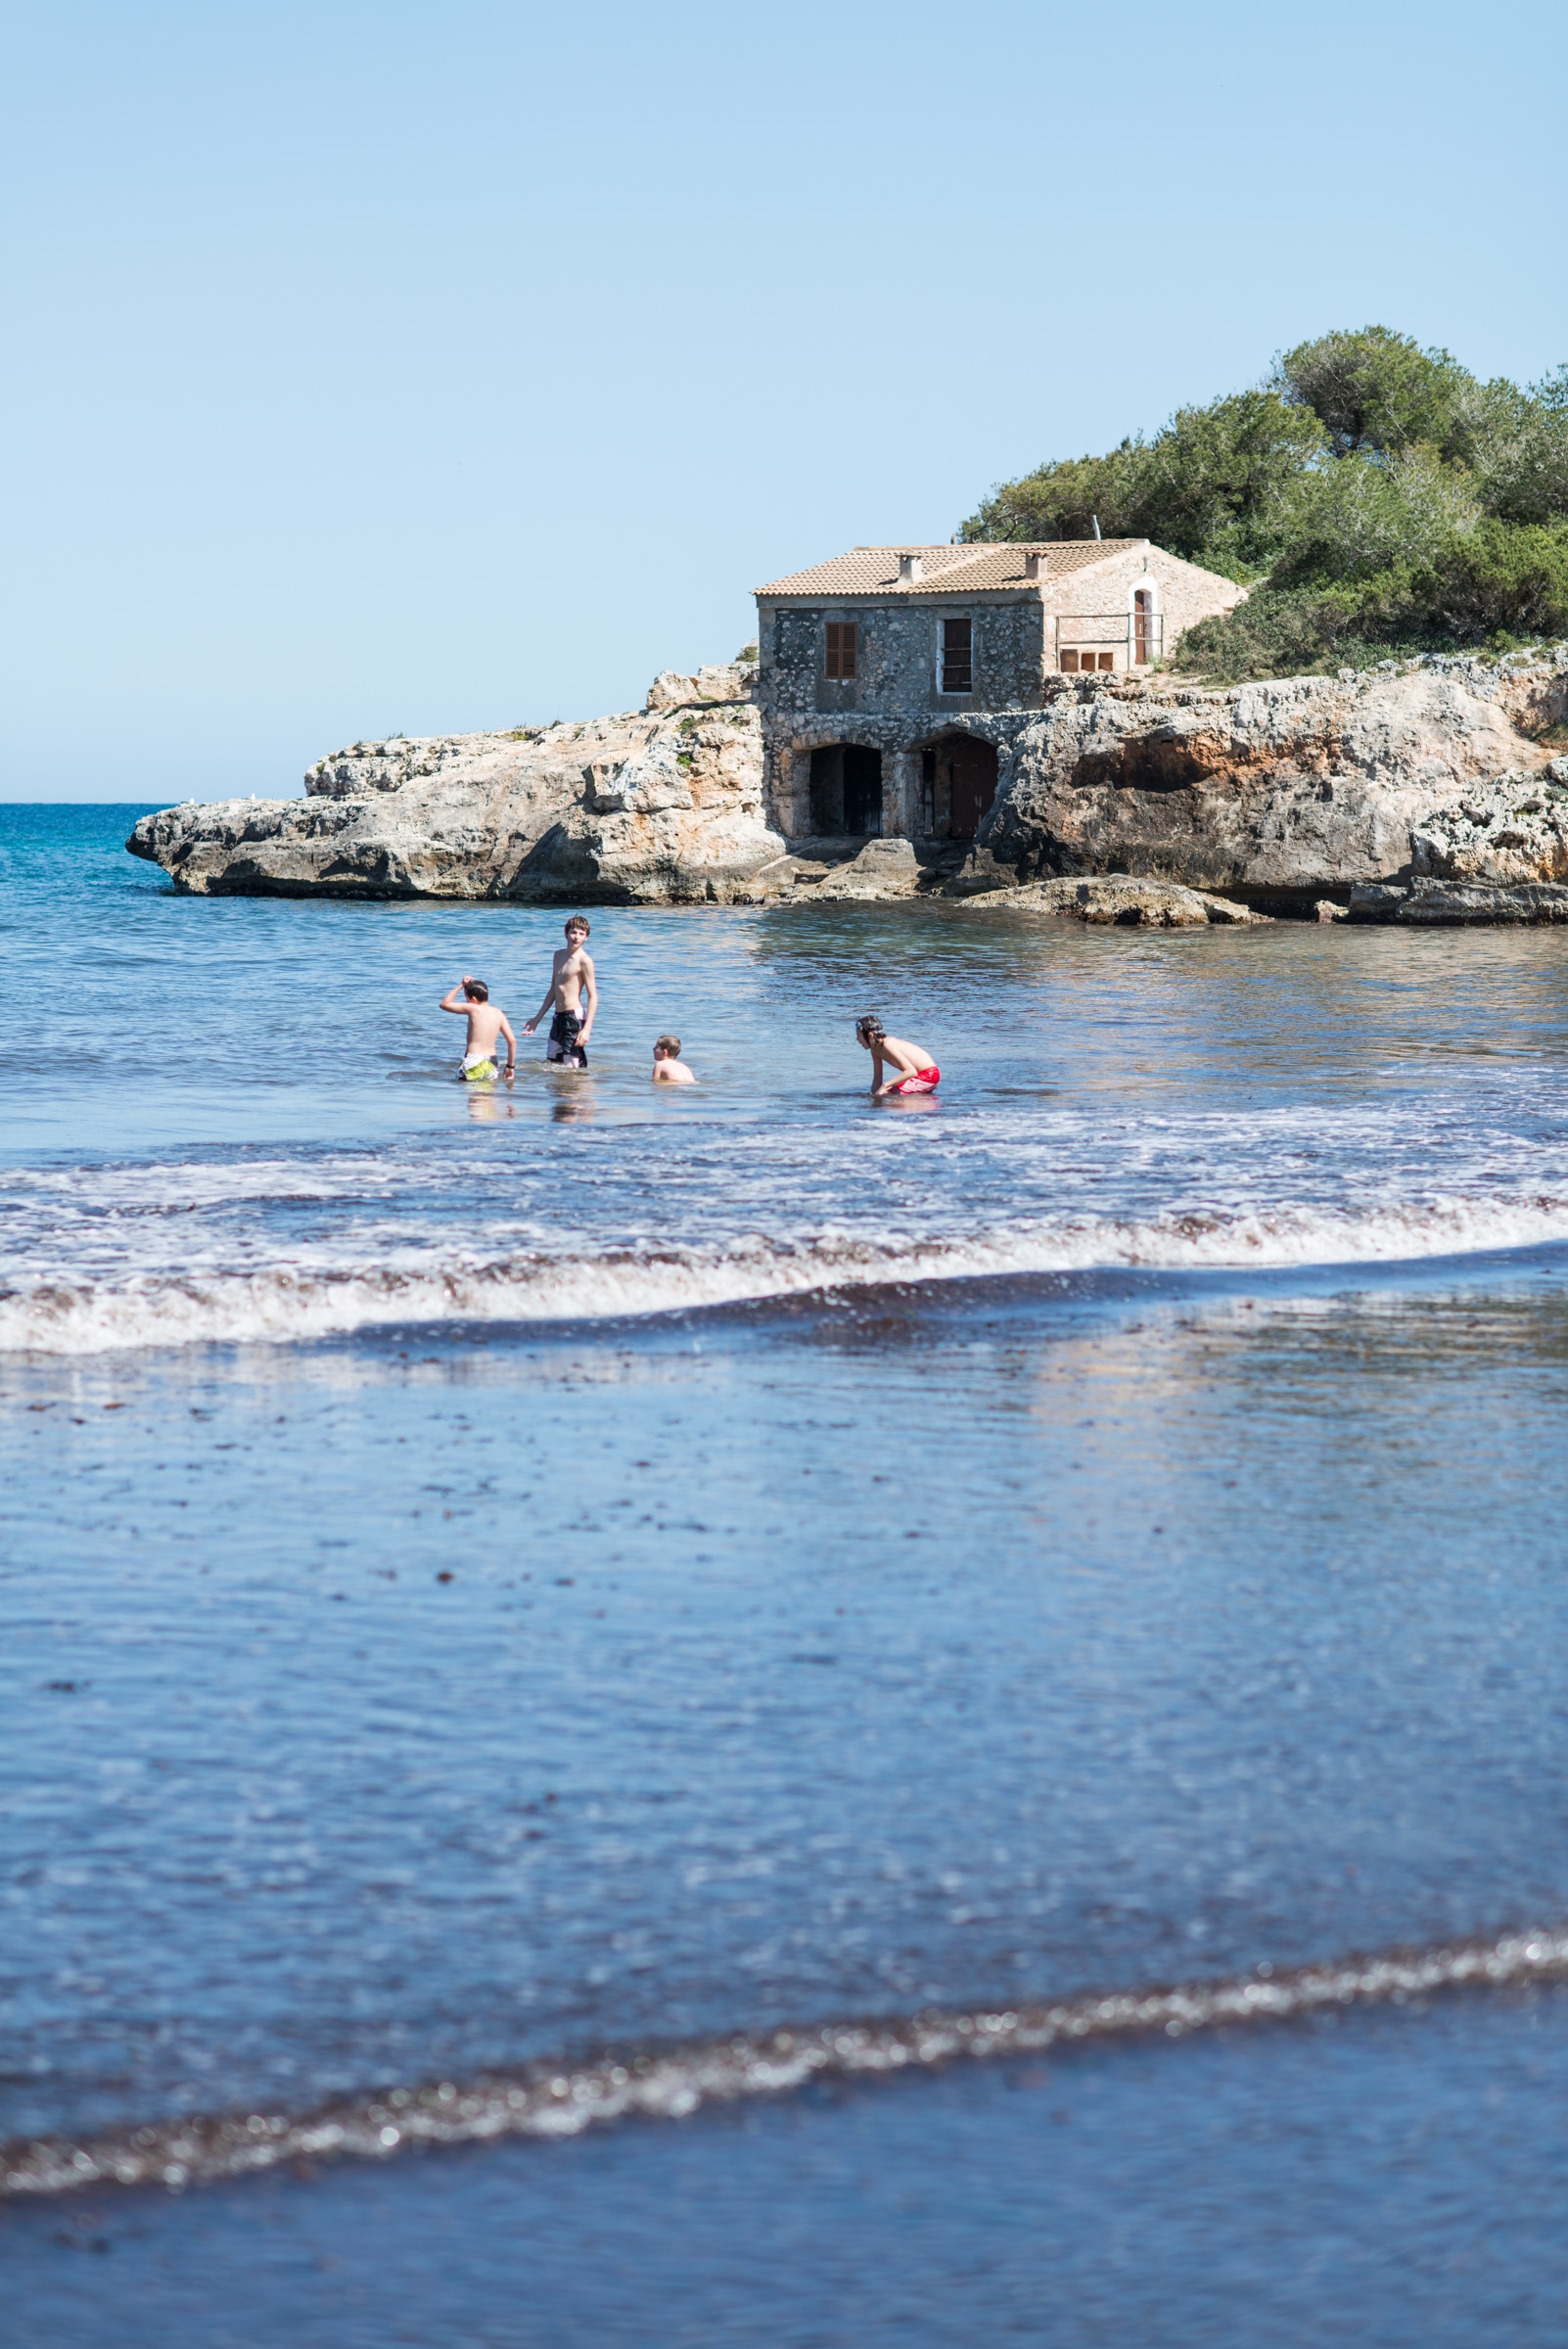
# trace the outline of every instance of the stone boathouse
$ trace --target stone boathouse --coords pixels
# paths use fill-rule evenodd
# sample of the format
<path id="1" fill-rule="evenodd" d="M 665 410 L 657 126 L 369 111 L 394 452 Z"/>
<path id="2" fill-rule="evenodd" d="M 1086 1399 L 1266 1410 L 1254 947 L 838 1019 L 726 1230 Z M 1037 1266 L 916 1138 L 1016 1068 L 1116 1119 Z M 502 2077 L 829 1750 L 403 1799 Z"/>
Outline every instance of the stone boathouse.
<path id="1" fill-rule="evenodd" d="M 849 844 L 880 835 L 925 843 L 973 841 L 990 809 L 1023 726 L 1074 676 L 1137 669 L 1159 659 L 1197 621 L 1233 609 L 1246 589 L 1138 539 L 863 547 L 759 588 L 759 685 L 764 748 L 764 804 L 769 820 L 793 843 Z"/>

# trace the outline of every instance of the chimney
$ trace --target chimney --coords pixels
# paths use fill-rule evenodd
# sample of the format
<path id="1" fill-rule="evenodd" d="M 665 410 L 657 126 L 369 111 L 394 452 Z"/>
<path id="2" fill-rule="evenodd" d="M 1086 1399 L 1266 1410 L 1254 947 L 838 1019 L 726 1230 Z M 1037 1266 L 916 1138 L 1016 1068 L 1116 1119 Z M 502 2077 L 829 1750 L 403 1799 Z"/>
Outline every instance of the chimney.
<path id="1" fill-rule="evenodd" d="M 920 580 L 923 571 L 922 556 L 917 552 L 900 552 L 899 556 L 899 579 L 900 584 L 914 583 Z"/>
<path id="2" fill-rule="evenodd" d="M 1049 559 L 1047 554 L 1038 550 L 1033 550 L 1026 553 L 1024 560 L 1024 576 L 1031 581 L 1038 581 L 1048 576 Z"/>

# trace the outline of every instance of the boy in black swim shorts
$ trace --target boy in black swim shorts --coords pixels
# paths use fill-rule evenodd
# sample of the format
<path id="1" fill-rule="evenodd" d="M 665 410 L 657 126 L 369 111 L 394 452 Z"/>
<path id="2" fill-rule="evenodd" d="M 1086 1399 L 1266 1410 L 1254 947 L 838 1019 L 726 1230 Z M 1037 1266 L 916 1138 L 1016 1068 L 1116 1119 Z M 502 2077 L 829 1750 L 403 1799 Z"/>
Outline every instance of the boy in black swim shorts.
<path id="1" fill-rule="evenodd" d="M 590 927 L 585 916 L 574 915 L 565 924 L 567 946 L 554 952 L 551 982 L 545 997 L 534 1017 L 524 1024 L 524 1034 L 533 1034 L 546 1011 L 552 1011 L 546 1061 L 570 1069 L 587 1069 L 586 1047 L 598 1007 L 594 965 L 585 948 Z"/>

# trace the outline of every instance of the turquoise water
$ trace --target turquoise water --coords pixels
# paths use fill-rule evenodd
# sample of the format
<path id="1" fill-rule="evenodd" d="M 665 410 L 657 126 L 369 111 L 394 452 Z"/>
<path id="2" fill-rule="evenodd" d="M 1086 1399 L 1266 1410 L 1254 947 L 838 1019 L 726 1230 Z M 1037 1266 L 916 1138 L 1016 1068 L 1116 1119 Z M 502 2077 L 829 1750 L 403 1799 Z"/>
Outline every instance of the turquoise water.
<path id="1" fill-rule="evenodd" d="M 476 968 L 516 1019 L 536 1005 L 559 917 L 511 909 L 181 900 L 117 849 L 136 809 L 7 810 L 1 830 L 7 1123 L 0 1181 L 7 1865 L 0 1920 L 7 2266 L 27 2341 L 427 2340 L 504 2341 L 945 2341 L 1017 2339 L 1545 2340 L 1568 2280 L 1543 2182 L 1562 2165 L 1560 2007 L 1549 1986 L 1421 1997 L 1323 2021 L 1084 2044 L 933 2070 L 930 2012 L 1007 2014 L 1176 1981 L 1221 1982 L 1568 1924 L 1561 1413 L 1568 1380 L 1568 948 L 1550 933 L 1419 938 L 1299 927 L 1148 937 L 921 907 L 593 914 L 604 1007 L 588 1078 L 525 1065 L 511 1092 L 465 1093 L 439 992 Z M 790 2089 L 769 2034 L 834 2032 L 874 2016 L 904 2077 Z M 871 1004 L 941 1061 L 939 1098 L 872 1109 L 852 1017 Z M 647 2118 L 561 2136 L 614 2066 L 662 2083 Z M 536 2129 L 554 2137 L 406 2155 L 407 2114 Z M 269 2177 L 215 2183 L 225 2114 L 289 2156 Z M 651 1037 L 674 1026 L 703 1085 L 669 1098 L 647 1083 Z M 363 2134 L 376 2111 L 397 2159 L 317 2163 L 321 2128 Z M 1487 2133 L 1528 2137 L 1530 2192 Z"/>

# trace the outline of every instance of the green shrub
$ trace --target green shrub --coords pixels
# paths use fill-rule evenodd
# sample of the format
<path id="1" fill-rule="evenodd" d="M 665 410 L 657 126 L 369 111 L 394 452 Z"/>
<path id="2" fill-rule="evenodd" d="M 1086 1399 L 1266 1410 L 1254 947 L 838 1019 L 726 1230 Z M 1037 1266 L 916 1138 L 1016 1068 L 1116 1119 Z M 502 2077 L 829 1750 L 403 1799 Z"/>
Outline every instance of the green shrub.
<path id="1" fill-rule="evenodd" d="M 1373 600 L 1352 588 L 1279 590 L 1266 584 L 1228 615 L 1198 623 L 1181 636 L 1177 664 L 1219 685 L 1262 678 L 1325 672 L 1343 667 L 1366 668 L 1381 660 L 1427 648 L 1423 643 L 1412 643 L 1407 628 L 1397 625 L 1376 626 Z"/>
<path id="2" fill-rule="evenodd" d="M 1568 367 L 1529 388 L 1478 380 L 1447 352 L 1374 326 L 1321 336 L 1282 355 L 1265 386 L 1178 411 L 1152 439 L 1127 438 L 1107 454 L 1046 464 L 994 491 L 961 529 L 966 541 L 1071 538 L 1139 536 L 1242 582 L 1261 582 L 1232 614 L 1185 631 L 1173 662 L 1222 681 L 1318 670 L 1434 649 L 1514 644 L 1568 630 Z"/>
<path id="3" fill-rule="evenodd" d="M 1562 368 L 1530 391 L 1508 434 L 1498 437 L 1489 450 L 1480 476 L 1483 499 L 1489 511 L 1500 519 L 1525 524 L 1545 524 L 1568 514 L 1568 368 Z"/>
<path id="4" fill-rule="evenodd" d="M 1147 537 L 1174 552 L 1233 576 L 1256 576 L 1286 543 L 1288 491 L 1306 464 L 1325 448 L 1325 436 L 1315 420 L 1269 391 L 1251 391 L 1177 412 L 1152 442 L 1128 439 L 1108 455 L 1043 465 L 1021 481 L 1000 486 L 961 528 L 966 541 L 1089 539 L 1095 518 L 1106 537 Z"/>
<path id="5" fill-rule="evenodd" d="M 1370 452 L 1393 454 L 1425 443 L 1445 461 L 1475 465 L 1498 436 L 1510 431 L 1524 396 L 1507 382 L 1482 384 L 1444 349 L 1422 349 L 1412 339 L 1376 325 L 1353 332 L 1339 331 L 1301 345 L 1276 361 L 1271 384 L 1284 398 L 1311 411 L 1321 424 L 1336 456 Z"/>
<path id="6" fill-rule="evenodd" d="M 1275 585 L 1345 582 L 1370 578 L 1398 566 L 1433 559 L 1440 549 L 1473 530 L 1482 517 L 1471 474 L 1459 464 L 1444 464 L 1434 447 L 1418 444 L 1394 456 L 1356 454 L 1323 462 L 1305 470 L 1286 491 L 1286 549 L 1272 575 Z"/>
<path id="7" fill-rule="evenodd" d="M 1467 538 L 1450 546 L 1411 580 L 1412 604 L 1422 609 L 1428 625 L 1464 644 L 1478 644 L 1502 636 L 1517 640 L 1568 633 L 1568 521 L 1545 525 L 1518 525 L 1488 519 Z"/>

